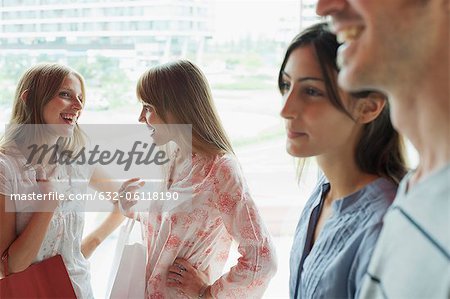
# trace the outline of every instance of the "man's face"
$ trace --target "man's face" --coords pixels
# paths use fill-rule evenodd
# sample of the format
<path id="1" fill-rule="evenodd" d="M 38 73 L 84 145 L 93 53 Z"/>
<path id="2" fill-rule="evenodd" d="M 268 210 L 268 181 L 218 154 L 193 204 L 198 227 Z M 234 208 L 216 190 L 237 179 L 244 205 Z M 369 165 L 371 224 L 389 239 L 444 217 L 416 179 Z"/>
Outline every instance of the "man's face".
<path id="1" fill-rule="evenodd" d="M 318 0 L 317 13 L 323 16 L 331 16 L 332 25 L 340 41 L 345 43 L 340 47 L 338 54 L 338 62 L 342 68 L 339 77 L 339 82 L 342 87 L 351 91 L 357 91 L 363 89 L 378 89 L 390 93 L 401 86 L 416 84 L 418 79 L 429 71 L 433 61 L 440 58 L 435 57 L 437 52 L 442 53 L 438 49 L 448 42 L 448 3 L 444 0 Z"/>

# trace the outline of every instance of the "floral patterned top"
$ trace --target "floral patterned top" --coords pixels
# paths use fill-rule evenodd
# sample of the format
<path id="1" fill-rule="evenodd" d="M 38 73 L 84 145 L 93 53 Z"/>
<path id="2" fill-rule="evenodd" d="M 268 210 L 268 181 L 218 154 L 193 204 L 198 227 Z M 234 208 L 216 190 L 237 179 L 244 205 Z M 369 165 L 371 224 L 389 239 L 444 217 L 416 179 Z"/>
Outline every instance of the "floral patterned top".
<path id="1" fill-rule="evenodd" d="M 183 200 L 178 200 L 176 204 L 167 202 L 152 206 L 146 220 L 148 253 L 148 259 L 146 271 L 146 298 L 184 298 L 185 296 L 175 289 L 166 287 L 168 269 L 177 257 L 185 259 L 208 276 L 212 295 L 216 298 L 261 298 L 269 282 L 276 270 L 276 254 L 268 232 L 263 224 L 256 207 L 250 196 L 239 165 L 235 157 L 229 154 L 224 154 L 208 157 L 193 153 L 191 161 L 187 161 L 174 174 L 168 191 L 188 196 Z M 238 250 L 241 256 L 227 274 L 223 274 L 223 269 L 228 257 L 233 239 L 238 245 Z M 172 158 L 171 172 L 174 163 Z"/>

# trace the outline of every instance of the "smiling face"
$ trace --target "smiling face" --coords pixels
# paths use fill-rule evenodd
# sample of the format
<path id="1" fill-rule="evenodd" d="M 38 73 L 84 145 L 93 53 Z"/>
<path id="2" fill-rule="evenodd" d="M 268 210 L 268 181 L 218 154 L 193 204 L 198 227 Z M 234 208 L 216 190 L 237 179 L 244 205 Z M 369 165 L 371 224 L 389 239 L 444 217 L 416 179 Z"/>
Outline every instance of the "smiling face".
<path id="1" fill-rule="evenodd" d="M 50 125 L 56 125 L 58 126 L 53 126 L 57 132 L 58 137 L 71 137 L 79 116 L 83 107 L 83 95 L 81 81 L 73 74 L 68 74 L 64 80 L 61 86 L 56 93 L 44 107 L 43 110 L 43 119 L 45 124 Z"/>
<path id="2" fill-rule="evenodd" d="M 138 121 L 146 124 L 150 132 L 150 136 L 152 137 L 153 141 L 156 145 L 163 145 L 167 143 L 171 140 L 167 125 L 158 114 L 154 106 L 150 104 L 144 102 Z"/>
<path id="3" fill-rule="evenodd" d="M 287 152 L 296 157 L 305 157 L 334 154 L 354 148 L 361 126 L 343 112 L 338 110 L 330 101 L 322 72 L 314 48 L 310 45 L 299 47 L 291 52 L 282 73 L 282 78 L 280 86 L 280 90 L 283 96 L 284 104 L 280 115 L 286 120 L 287 142 Z M 347 94 L 341 92 L 340 97 L 345 107 L 349 108 L 351 99 Z M 337 72 L 334 78 L 336 80 Z"/>
<path id="4" fill-rule="evenodd" d="M 366 88 L 379 89 L 388 93 L 397 93 L 403 89 L 407 90 L 419 83 L 424 74 L 428 72 L 435 63 L 438 56 L 436 51 L 448 43 L 448 8 L 443 0 L 319 0 L 317 6 L 317 13 L 323 16 L 327 15 L 331 16 L 333 27 L 339 41 L 345 43 L 339 48 L 338 60 L 342 69 L 339 75 L 339 82 L 342 87 L 351 91 L 355 91 Z"/>

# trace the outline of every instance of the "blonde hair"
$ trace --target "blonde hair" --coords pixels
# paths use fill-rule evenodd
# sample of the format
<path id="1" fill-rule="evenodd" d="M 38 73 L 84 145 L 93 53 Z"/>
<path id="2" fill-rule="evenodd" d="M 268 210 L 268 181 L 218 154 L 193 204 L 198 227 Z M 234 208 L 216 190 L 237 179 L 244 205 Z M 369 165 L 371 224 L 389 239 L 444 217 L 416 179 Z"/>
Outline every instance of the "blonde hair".
<path id="1" fill-rule="evenodd" d="M 138 80 L 136 92 L 138 97 L 142 102 L 153 105 L 157 113 L 163 121 L 167 123 L 169 113 L 180 124 L 192 124 L 192 147 L 197 150 L 205 154 L 228 153 L 234 154 L 231 143 L 223 128 L 213 102 L 211 92 L 206 78 L 199 68 L 188 60 L 179 60 L 154 67 L 146 71 Z"/>
<path id="2" fill-rule="evenodd" d="M 39 127 L 44 126 L 34 126 L 34 134 L 24 133 L 26 125 L 45 125 L 43 114 L 44 108 L 57 93 L 66 77 L 71 74 L 78 78 L 80 82 L 82 94 L 82 101 L 83 107 L 85 102 L 85 86 L 83 77 L 76 71 L 66 66 L 55 63 L 42 63 L 29 68 L 22 76 L 18 84 L 16 89 L 12 112 L 9 124 L 13 126 L 6 130 L 0 141 L 0 149 L 4 150 L 15 141 L 22 141 L 27 145 L 33 140 L 21 140 L 35 138 L 43 133 Z M 60 150 L 68 150 L 76 152 L 85 144 L 85 138 L 83 133 L 76 123 L 72 137 L 60 137 L 57 142 Z M 27 96 L 23 100 L 23 95 Z"/>

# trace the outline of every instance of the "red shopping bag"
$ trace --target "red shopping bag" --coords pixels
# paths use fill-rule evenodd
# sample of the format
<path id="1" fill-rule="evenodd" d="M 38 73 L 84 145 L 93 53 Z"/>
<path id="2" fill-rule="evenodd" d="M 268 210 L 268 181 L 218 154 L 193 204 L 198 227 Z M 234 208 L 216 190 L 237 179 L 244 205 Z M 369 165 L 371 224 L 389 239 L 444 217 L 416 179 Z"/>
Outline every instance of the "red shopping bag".
<path id="1" fill-rule="evenodd" d="M 76 298 L 67 270 L 62 259 L 61 255 L 57 255 L 37 263 L 33 264 L 23 271 L 21 272 L 11 274 L 0 280 L 0 298 Z M 3 264 L 7 264 L 7 256 L 2 256 Z"/>

